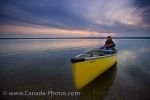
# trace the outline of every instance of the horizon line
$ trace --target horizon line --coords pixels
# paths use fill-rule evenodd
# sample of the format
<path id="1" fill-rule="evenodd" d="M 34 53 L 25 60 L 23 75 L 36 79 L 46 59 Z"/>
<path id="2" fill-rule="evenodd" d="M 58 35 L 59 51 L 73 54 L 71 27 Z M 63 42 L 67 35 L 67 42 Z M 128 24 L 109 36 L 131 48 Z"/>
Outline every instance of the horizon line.
<path id="1" fill-rule="evenodd" d="M 106 37 L 1 37 L 0 39 L 106 39 Z M 111 37 L 114 39 L 150 39 L 150 37 Z"/>

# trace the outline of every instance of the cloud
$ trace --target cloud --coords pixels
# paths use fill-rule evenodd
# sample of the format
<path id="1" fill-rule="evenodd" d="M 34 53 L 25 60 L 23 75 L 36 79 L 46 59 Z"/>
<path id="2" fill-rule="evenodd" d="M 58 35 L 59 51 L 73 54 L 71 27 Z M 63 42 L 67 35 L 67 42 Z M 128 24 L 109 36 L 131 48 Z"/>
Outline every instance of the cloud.
<path id="1" fill-rule="evenodd" d="M 146 26 L 144 27 L 150 28 L 150 1 L 148 0 L 134 0 L 134 5 L 136 6 L 140 13 L 141 18 L 142 16 L 142 21 L 144 25 L 142 26 Z"/>
<path id="2" fill-rule="evenodd" d="M 71 27 L 69 28 L 76 27 L 80 28 L 78 27 L 86 26 L 88 22 L 84 21 L 84 18 L 82 18 L 78 15 L 75 15 L 73 11 L 69 9 L 71 8 L 70 7 L 69 3 L 67 6 L 67 0 L 41 0 L 25 0 L 27 1 L 21 0 L 11 0 L 15 2 L 7 2 L 9 3 L 3 2 L 6 4 L 2 5 L 1 3 L 2 6 L 0 12 L 1 10 L 1 22 L 6 23 L 26 23 L 40 25 L 55 27 L 68 27 L 66 28 Z"/>
<path id="3" fill-rule="evenodd" d="M 48 27 L 34 26 L 30 27 L 32 26 L 18 26 L 12 25 L 14 26 L 10 25 L 2 25 L 0 29 L 0 33 L 11 33 L 11 35 L 16 35 L 17 32 L 18 34 L 19 32 L 20 36 L 26 35 L 24 34 L 29 35 L 32 33 L 32 35 L 40 35 L 38 36 L 44 35 L 45 38 L 45 36 L 49 36 L 54 37 L 52 36 L 59 37 L 76 37 L 74 36 L 78 37 L 91 36 L 91 35 L 94 36 L 106 36 L 109 34 L 105 33 L 100 33 L 95 31 L 81 30 L 77 29 L 79 30 L 75 29 L 64 29 L 56 28 Z M 112 37 L 113 36 L 117 35 L 115 33 L 111 33 Z M 4 35 L 6 36 L 5 34 L 1 35 L 4 36 Z"/>
<path id="4" fill-rule="evenodd" d="M 25 0 L 27 1 L 21 0 L 1 0 L 0 3 L 0 22 L 1 26 L 6 25 L 30 26 L 31 27 L 35 25 L 38 25 L 42 27 L 46 27 L 53 28 L 70 30 L 82 30 L 93 31 L 101 33 L 101 32 L 116 33 L 122 33 L 125 31 L 129 32 L 129 31 L 133 32 L 134 31 L 136 32 L 148 30 L 150 29 L 149 21 L 150 23 L 149 16 L 149 4 L 147 0 L 93 0 Z"/>

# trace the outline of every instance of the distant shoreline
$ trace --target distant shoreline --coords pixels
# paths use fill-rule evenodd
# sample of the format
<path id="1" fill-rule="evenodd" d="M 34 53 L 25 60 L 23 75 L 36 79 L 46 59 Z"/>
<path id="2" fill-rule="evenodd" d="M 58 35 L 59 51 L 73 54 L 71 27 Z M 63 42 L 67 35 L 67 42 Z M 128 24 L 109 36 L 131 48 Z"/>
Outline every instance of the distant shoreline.
<path id="1" fill-rule="evenodd" d="M 1 39 L 106 39 L 106 37 L 66 37 L 62 38 L 64 37 L 56 38 L 45 38 L 47 37 L 39 38 L 27 38 L 29 37 L 25 38 L 19 37 L 18 38 L 14 37 L 15 38 L 0 38 Z M 111 37 L 114 39 L 150 39 L 150 37 Z"/>

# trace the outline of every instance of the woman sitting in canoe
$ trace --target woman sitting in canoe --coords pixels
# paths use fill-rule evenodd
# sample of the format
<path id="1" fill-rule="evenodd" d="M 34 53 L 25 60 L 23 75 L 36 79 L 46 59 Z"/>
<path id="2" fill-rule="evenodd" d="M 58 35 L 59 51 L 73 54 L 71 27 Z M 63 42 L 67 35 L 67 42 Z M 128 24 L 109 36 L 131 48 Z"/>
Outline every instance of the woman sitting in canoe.
<path id="1" fill-rule="evenodd" d="M 106 42 L 105 40 L 105 45 L 100 49 L 114 49 L 115 45 L 114 41 L 112 40 L 111 36 L 108 36 Z"/>

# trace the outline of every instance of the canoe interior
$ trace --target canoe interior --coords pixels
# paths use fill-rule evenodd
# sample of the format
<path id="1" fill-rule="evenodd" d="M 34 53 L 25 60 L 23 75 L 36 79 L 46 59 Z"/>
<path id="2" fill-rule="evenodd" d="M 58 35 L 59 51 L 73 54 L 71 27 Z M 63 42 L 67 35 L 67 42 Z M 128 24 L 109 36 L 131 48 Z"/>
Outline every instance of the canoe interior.
<path id="1" fill-rule="evenodd" d="M 93 49 L 95 50 L 91 50 L 82 54 L 81 54 L 78 56 L 77 57 L 81 58 L 94 57 L 105 56 L 117 53 L 117 51 L 115 50 L 105 50 L 97 49 Z"/>

